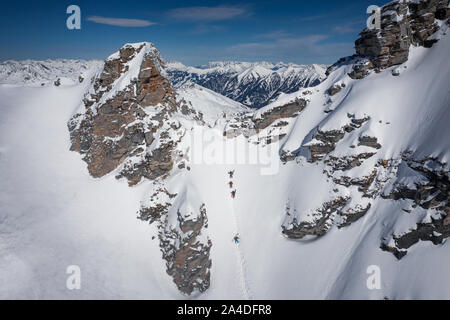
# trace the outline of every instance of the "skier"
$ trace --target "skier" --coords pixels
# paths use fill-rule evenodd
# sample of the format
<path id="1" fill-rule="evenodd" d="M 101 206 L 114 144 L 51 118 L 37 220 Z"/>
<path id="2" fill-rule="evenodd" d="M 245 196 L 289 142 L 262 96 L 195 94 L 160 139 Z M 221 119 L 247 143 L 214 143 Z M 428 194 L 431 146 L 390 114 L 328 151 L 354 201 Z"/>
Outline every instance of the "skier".
<path id="1" fill-rule="evenodd" d="M 234 200 L 236 196 L 236 190 L 234 190 L 231 192 L 231 196 Z"/>
<path id="2" fill-rule="evenodd" d="M 228 173 L 230 177 L 230 179 L 232 179 L 235 171 L 233 170 L 234 171 L 229 171 Z"/>
<path id="3" fill-rule="evenodd" d="M 239 234 L 236 234 L 234 238 L 233 239 L 233 240 L 235 244 L 239 244 L 240 240 Z"/>
<path id="4" fill-rule="evenodd" d="M 234 188 L 233 187 L 233 182 L 231 181 L 230 180 L 229 185 L 230 189 Z"/>

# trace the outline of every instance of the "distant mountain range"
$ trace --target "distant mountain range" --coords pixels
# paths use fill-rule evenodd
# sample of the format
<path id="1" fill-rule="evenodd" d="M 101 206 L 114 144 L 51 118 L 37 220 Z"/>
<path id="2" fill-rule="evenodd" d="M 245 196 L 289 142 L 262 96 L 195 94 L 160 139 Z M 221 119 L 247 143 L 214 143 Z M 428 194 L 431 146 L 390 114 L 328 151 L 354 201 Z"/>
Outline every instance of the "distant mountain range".
<path id="1" fill-rule="evenodd" d="M 57 60 L 47 60 L 43 61 L 29 60 L 17 61 L 11 60 L 0 62 L 0 83 L 15 84 L 43 84 L 57 80 L 59 78 L 64 78 L 70 81 L 78 81 L 84 72 L 93 68 L 94 67 L 102 67 L 104 61 L 93 60 L 55 59 Z"/>
<path id="2" fill-rule="evenodd" d="M 214 91 L 243 104 L 250 107 L 257 108 L 263 107 L 278 97 L 282 93 L 292 93 L 297 91 L 302 88 L 312 87 L 322 82 L 325 78 L 326 66 L 322 65 L 303 65 L 280 63 L 275 64 L 267 62 L 212 62 L 205 66 L 195 67 L 186 66 L 178 62 L 171 62 L 167 64 L 167 71 L 171 80 L 176 88 L 188 82 L 193 82 Z"/>
<path id="3" fill-rule="evenodd" d="M 221 94 L 233 100 L 253 108 L 260 108 L 275 100 L 283 93 L 287 94 L 295 92 L 300 89 L 315 86 L 322 82 L 325 78 L 326 66 L 322 65 L 301 65 L 281 63 L 257 62 L 253 63 L 245 62 L 212 62 L 206 65 L 197 67 L 186 66 L 178 62 L 169 62 L 165 71 L 176 89 L 188 83 L 194 83 Z M 93 60 L 54 59 L 42 61 L 32 60 L 16 61 L 12 60 L 0 62 L 0 83 L 15 84 L 43 85 L 55 81 L 59 78 L 64 82 L 71 83 L 77 82 L 83 78 L 83 73 L 93 68 L 99 68 L 103 67 L 103 61 Z"/>

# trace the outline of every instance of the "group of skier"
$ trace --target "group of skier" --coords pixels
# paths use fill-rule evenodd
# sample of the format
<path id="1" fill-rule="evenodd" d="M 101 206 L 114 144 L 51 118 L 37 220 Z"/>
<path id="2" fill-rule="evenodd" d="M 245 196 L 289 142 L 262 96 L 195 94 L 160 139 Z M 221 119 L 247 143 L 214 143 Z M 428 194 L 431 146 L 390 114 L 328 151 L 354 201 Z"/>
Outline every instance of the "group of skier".
<path id="1" fill-rule="evenodd" d="M 233 179 L 235 171 L 233 170 L 234 171 L 229 171 L 228 174 L 229 175 L 230 179 Z M 232 200 L 233 199 L 235 199 L 236 195 L 236 190 L 232 190 L 231 193 Z M 234 185 L 232 180 L 230 180 L 229 185 L 230 189 L 233 189 L 233 185 Z"/>
<path id="2" fill-rule="evenodd" d="M 228 173 L 230 180 L 228 184 L 230 189 L 233 189 L 234 184 L 232 179 L 233 179 L 235 171 L 236 170 L 231 170 L 233 171 L 229 171 Z M 233 239 L 233 241 L 235 244 L 239 244 L 240 240 L 240 238 L 239 234 L 236 234 Z M 236 189 L 235 189 L 231 191 L 231 198 L 234 199 L 235 199 L 236 195 Z"/>

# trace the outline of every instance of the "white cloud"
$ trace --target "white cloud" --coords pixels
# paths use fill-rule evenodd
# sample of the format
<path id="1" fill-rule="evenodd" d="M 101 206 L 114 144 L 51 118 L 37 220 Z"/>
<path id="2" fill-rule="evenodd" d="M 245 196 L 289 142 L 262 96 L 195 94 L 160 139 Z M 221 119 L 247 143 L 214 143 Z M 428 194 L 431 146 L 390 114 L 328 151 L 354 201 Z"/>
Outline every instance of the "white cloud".
<path id="1" fill-rule="evenodd" d="M 288 33 L 282 30 L 276 30 L 274 31 L 268 32 L 263 34 L 259 34 L 255 36 L 255 38 L 276 39 L 292 37 L 292 33 Z"/>
<path id="2" fill-rule="evenodd" d="M 169 17 L 179 20 L 192 21 L 215 21 L 228 20 L 240 16 L 242 16 L 249 13 L 243 8 L 232 6 L 203 7 L 199 6 L 197 7 L 192 7 L 178 8 L 170 10 L 168 12 Z"/>
<path id="3" fill-rule="evenodd" d="M 150 21 L 138 19 L 119 18 L 115 18 L 98 16 L 91 16 L 86 19 L 86 20 L 94 22 L 100 24 L 123 27 L 145 27 L 150 26 L 156 24 L 156 23 Z"/>

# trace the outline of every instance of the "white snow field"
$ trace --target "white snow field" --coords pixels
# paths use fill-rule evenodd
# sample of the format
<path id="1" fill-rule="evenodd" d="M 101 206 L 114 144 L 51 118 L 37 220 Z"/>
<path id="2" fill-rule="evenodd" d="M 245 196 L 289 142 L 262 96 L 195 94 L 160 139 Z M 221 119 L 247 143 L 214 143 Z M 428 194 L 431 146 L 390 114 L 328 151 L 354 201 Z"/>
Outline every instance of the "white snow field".
<path id="1" fill-rule="evenodd" d="M 211 146 L 224 146 L 226 161 L 214 163 L 213 159 L 190 163 L 191 170 L 177 170 L 165 181 L 169 191 L 182 195 L 183 206 L 197 208 L 203 202 L 206 206 L 209 224 L 207 231 L 212 243 L 211 287 L 203 294 L 193 294 L 194 299 L 450 299 L 450 247 L 447 241 L 437 246 L 429 242 L 420 242 L 409 249 L 407 255 L 400 262 L 391 254 L 380 249 L 381 238 L 394 233 L 406 232 L 418 222 L 429 218 L 429 213 L 407 215 L 402 209 L 405 203 L 377 198 L 366 215 L 348 227 L 340 229 L 333 226 L 324 236 L 317 239 L 294 241 L 283 236 L 281 226 L 285 223 L 287 204 L 303 218 L 333 196 L 336 186 L 323 174 L 324 163 L 307 163 L 306 147 L 316 131 L 339 129 L 347 123 L 349 113 L 357 118 L 372 117 L 360 129 L 349 134 L 337 145 L 334 155 L 346 155 L 363 135 L 376 136 L 382 147 L 375 156 L 350 173 L 356 176 L 380 159 L 398 158 L 403 151 L 411 150 L 416 158 L 433 156 L 448 164 L 450 153 L 450 119 L 449 64 L 450 40 L 446 26 L 441 26 L 440 41 L 430 49 L 412 48 L 408 63 L 394 68 L 400 70 L 400 76 L 394 77 L 390 68 L 361 80 L 351 80 L 347 74 L 351 66 L 342 65 L 306 97 L 310 103 L 289 125 L 288 134 L 280 143 L 262 147 L 276 170 L 270 174 L 262 174 L 270 162 L 252 164 L 235 145 L 250 147 L 243 135 L 227 140 L 223 135 L 225 120 L 221 116 L 250 111 L 238 103 L 196 85 L 181 87 L 179 97 L 192 101 L 192 106 L 203 113 L 208 127 L 191 122 L 191 129 L 181 143 L 183 148 L 194 147 L 195 137 L 207 130 Z M 91 178 L 79 154 L 71 152 L 67 123 L 90 86 L 89 81 L 59 86 L 0 85 L 0 298 L 9 299 L 107 299 L 183 299 L 172 280 L 166 273 L 160 250 L 155 227 L 136 219 L 136 213 L 152 187 L 148 180 L 131 189 L 123 180 L 116 180 L 113 173 L 101 179 Z M 71 265 L 80 265 L 82 289 L 70 291 L 66 287 L 66 268 Z M 381 271 L 381 290 L 370 290 L 367 286 L 369 266 L 378 266 Z M 303 90 L 283 97 L 258 111 L 256 117 L 271 109 L 305 96 Z M 297 160 L 282 164 L 279 159 L 280 149 L 298 154 Z M 236 199 L 231 199 L 227 172 L 235 169 Z M 346 86 L 327 103 L 326 90 L 338 82 Z M 358 201 L 360 196 L 351 188 L 346 190 L 339 190 Z M 86 80 L 97 73 L 99 68 L 92 68 Z M 368 147 L 356 146 L 354 153 L 365 151 Z M 234 244 L 233 236 L 240 234 L 240 244 Z"/>

